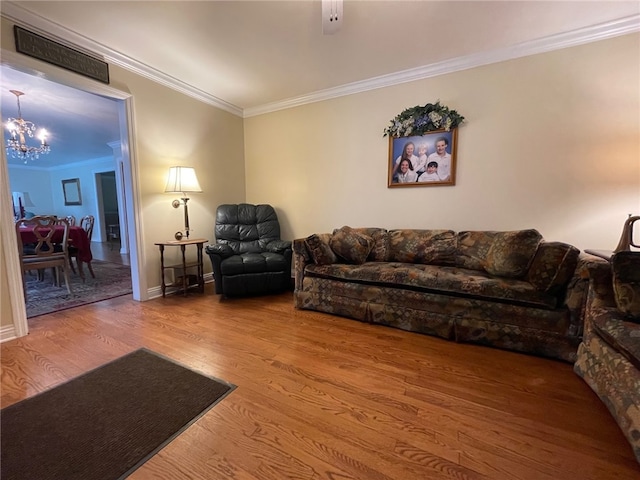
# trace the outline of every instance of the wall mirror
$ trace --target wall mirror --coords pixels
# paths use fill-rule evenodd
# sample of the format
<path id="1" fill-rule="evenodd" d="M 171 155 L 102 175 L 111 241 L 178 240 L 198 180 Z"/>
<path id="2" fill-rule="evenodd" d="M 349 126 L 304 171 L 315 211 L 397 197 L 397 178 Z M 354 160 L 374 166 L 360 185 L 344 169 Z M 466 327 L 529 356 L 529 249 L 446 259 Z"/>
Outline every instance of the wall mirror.
<path id="1" fill-rule="evenodd" d="M 62 180 L 62 185 L 63 189 L 65 206 L 80 205 L 82 204 L 79 177 L 74 179 Z"/>

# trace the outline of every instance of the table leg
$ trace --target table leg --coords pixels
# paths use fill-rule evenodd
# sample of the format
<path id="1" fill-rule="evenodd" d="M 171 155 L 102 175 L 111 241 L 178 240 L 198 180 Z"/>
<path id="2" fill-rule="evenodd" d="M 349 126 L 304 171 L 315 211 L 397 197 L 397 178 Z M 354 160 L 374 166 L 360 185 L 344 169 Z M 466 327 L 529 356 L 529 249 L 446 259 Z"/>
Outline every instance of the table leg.
<path id="1" fill-rule="evenodd" d="M 83 261 L 78 258 L 77 257 L 78 271 L 79 275 L 84 283 L 85 279 L 83 268 Z"/>
<path id="2" fill-rule="evenodd" d="M 159 245 L 159 248 L 161 260 L 161 286 L 163 299 L 166 295 L 166 287 L 164 275 L 165 274 L 164 269 L 164 245 Z"/>
<path id="3" fill-rule="evenodd" d="M 203 266 L 203 244 L 198 242 L 197 247 L 197 260 L 198 264 L 197 268 L 198 274 L 198 280 L 199 290 L 201 293 L 204 292 Z"/>
<path id="4" fill-rule="evenodd" d="M 186 266 L 185 245 L 181 245 L 182 261 L 182 269 L 183 273 L 182 277 L 183 287 L 183 295 L 187 297 L 188 283 L 188 278 Z"/>

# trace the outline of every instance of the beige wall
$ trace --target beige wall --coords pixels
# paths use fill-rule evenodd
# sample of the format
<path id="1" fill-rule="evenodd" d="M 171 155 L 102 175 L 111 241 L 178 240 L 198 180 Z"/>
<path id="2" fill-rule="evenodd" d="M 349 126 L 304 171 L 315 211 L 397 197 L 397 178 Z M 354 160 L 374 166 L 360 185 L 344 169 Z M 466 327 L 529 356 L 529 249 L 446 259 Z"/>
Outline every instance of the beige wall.
<path id="1" fill-rule="evenodd" d="M 140 177 L 140 193 L 142 197 L 142 214 L 144 246 L 146 254 L 145 264 L 149 287 L 159 286 L 159 254 L 154 242 L 172 240 L 175 232 L 184 229 L 184 208 L 174 209 L 171 205 L 172 200 L 180 196 L 164 193 L 169 166 L 182 165 L 195 167 L 203 193 L 190 194 L 189 213 L 192 238 L 205 238 L 212 241 L 215 219 L 215 208 L 218 204 L 240 202 L 245 200 L 243 136 L 243 119 L 224 111 L 208 105 L 120 68 L 111 66 L 112 86 L 131 92 L 134 100 L 135 126 L 135 141 Z M 205 271 L 212 271 L 208 260 L 205 264 Z M 179 252 L 167 252 L 170 258 Z"/>
<path id="2" fill-rule="evenodd" d="M 245 154 L 247 202 L 268 202 L 277 207 L 283 221 L 283 236 L 293 238 L 330 230 L 343 225 L 395 228 L 514 229 L 534 227 L 548 240 L 568 241 L 580 248 L 614 249 L 628 213 L 640 214 L 640 36 L 635 34 L 353 95 L 245 119 Z M 457 183 L 454 187 L 387 188 L 388 141 L 381 133 L 391 119 L 406 108 L 439 100 L 468 118 L 459 130 Z"/>

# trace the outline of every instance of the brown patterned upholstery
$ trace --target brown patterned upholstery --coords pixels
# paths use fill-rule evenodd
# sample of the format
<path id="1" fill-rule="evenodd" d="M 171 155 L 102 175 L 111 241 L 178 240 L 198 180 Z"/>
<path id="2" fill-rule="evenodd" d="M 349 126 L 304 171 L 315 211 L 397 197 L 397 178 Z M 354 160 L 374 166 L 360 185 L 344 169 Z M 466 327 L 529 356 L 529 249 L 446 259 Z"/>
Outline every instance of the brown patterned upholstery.
<path id="1" fill-rule="evenodd" d="M 631 321 L 618 308 L 615 301 L 611 265 L 603 260 L 593 258 L 588 267 L 590 280 L 585 311 L 584 336 L 578 350 L 578 357 L 574 367 L 575 372 L 585 380 L 607 407 L 617 422 L 633 449 L 636 458 L 640 463 L 640 324 Z"/>
<path id="2" fill-rule="evenodd" d="M 389 232 L 389 261 L 419 264 L 453 265 L 454 264 L 457 241 L 455 232 L 448 230 L 412 230 L 404 229 L 402 230 L 393 230 Z"/>
<path id="3" fill-rule="evenodd" d="M 632 251 L 622 251 L 615 254 L 611 260 L 613 275 L 613 288 L 616 305 L 621 312 L 630 320 L 640 322 L 640 252 Z"/>
<path id="4" fill-rule="evenodd" d="M 335 254 L 331 249 L 329 242 L 331 235 L 327 234 L 313 234 L 305 239 L 305 243 L 308 249 L 309 253 L 315 264 L 320 265 L 331 264 L 336 262 L 337 258 Z"/>
<path id="5" fill-rule="evenodd" d="M 566 286 L 576 268 L 580 251 L 576 248 L 570 245 L 559 242 L 541 242 L 538 246 L 537 250 L 527 275 L 527 280 L 537 288 L 545 292 L 556 293 Z"/>
<path id="6" fill-rule="evenodd" d="M 386 229 L 378 228 L 353 228 L 354 231 L 368 236 L 373 239 L 373 247 L 367 258 L 368 261 L 387 261 L 389 249 L 389 234 Z"/>
<path id="7" fill-rule="evenodd" d="M 530 264 L 536 253 L 538 245 L 543 237 L 535 230 L 528 230 L 505 232 L 500 232 L 495 235 L 492 244 L 487 253 L 484 268 L 490 274 L 504 277 L 515 278 L 521 278 L 527 273 Z"/>
<path id="8" fill-rule="evenodd" d="M 483 270 L 486 263 L 486 258 L 495 236 L 499 232 L 491 231 L 464 231 L 457 234 L 457 248 L 455 256 L 455 262 L 456 266 L 475 270 Z"/>
<path id="9" fill-rule="evenodd" d="M 365 262 L 373 247 L 374 242 L 372 238 L 367 235 L 357 232 L 346 225 L 334 233 L 329 243 L 331 248 L 339 257 L 352 264 L 361 264 Z"/>
<path id="10" fill-rule="evenodd" d="M 538 246 L 541 239 L 535 230 L 519 232 L 486 232 L 472 231 L 457 233 L 447 230 L 392 230 L 356 228 L 350 230 L 367 236 L 374 241 L 366 262 L 355 265 L 342 260 L 331 263 L 314 263 L 304 239 L 294 240 L 295 282 L 295 307 L 315 310 L 433 335 L 461 342 L 471 342 L 574 362 L 582 330 L 582 319 L 589 277 L 586 268 L 590 256 L 568 259 L 579 251 L 573 247 L 559 248 L 552 242 L 536 261 L 537 253 L 530 245 Z M 504 264 L 506 274 L 515 274 L 513 266 L 538 265 L 539 272 L 521 271 L 518 278 L 488 273 L 484 268 L 491 262 Z M 493 258 L 488 258 L 493 247 Z M 499 251 L 503 245 L 507 252 Z"/>

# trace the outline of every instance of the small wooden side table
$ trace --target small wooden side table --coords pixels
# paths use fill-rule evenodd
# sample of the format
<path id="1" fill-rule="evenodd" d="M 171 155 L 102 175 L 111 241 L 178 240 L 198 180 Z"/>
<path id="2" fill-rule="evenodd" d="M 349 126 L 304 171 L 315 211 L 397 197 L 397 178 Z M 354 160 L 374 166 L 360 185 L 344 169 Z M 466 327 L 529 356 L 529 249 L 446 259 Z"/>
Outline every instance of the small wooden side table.
<path id="1" fill-rule="evenodd" d="M 154 243 L 159 247 L 161 263 L 161 285 L 163 297 L 166 297 L 166 287 L 177 287 L 182 289 L 184 297 L 191 287 L 198 287 L 199 292 L 204 292 L 203 246 L 209 240 L 198 238 L 200 239 L 179 240 Z M 181 264 L 164 265 L 164 251 L 165 247 L 180 247 L 181 251 Z M 174 283 L 170 284 L 165 284 L 165 270 L 169 269 L 181 271 L 181 276 L 176 278 Z M 197 249 L 197 261 L 186 262 L 185 249 L 189 245 L 195 245 Z M 189 275 L 186 270 L 190 268 L 195 268 L 197 273 L 194 275 Z"/>

